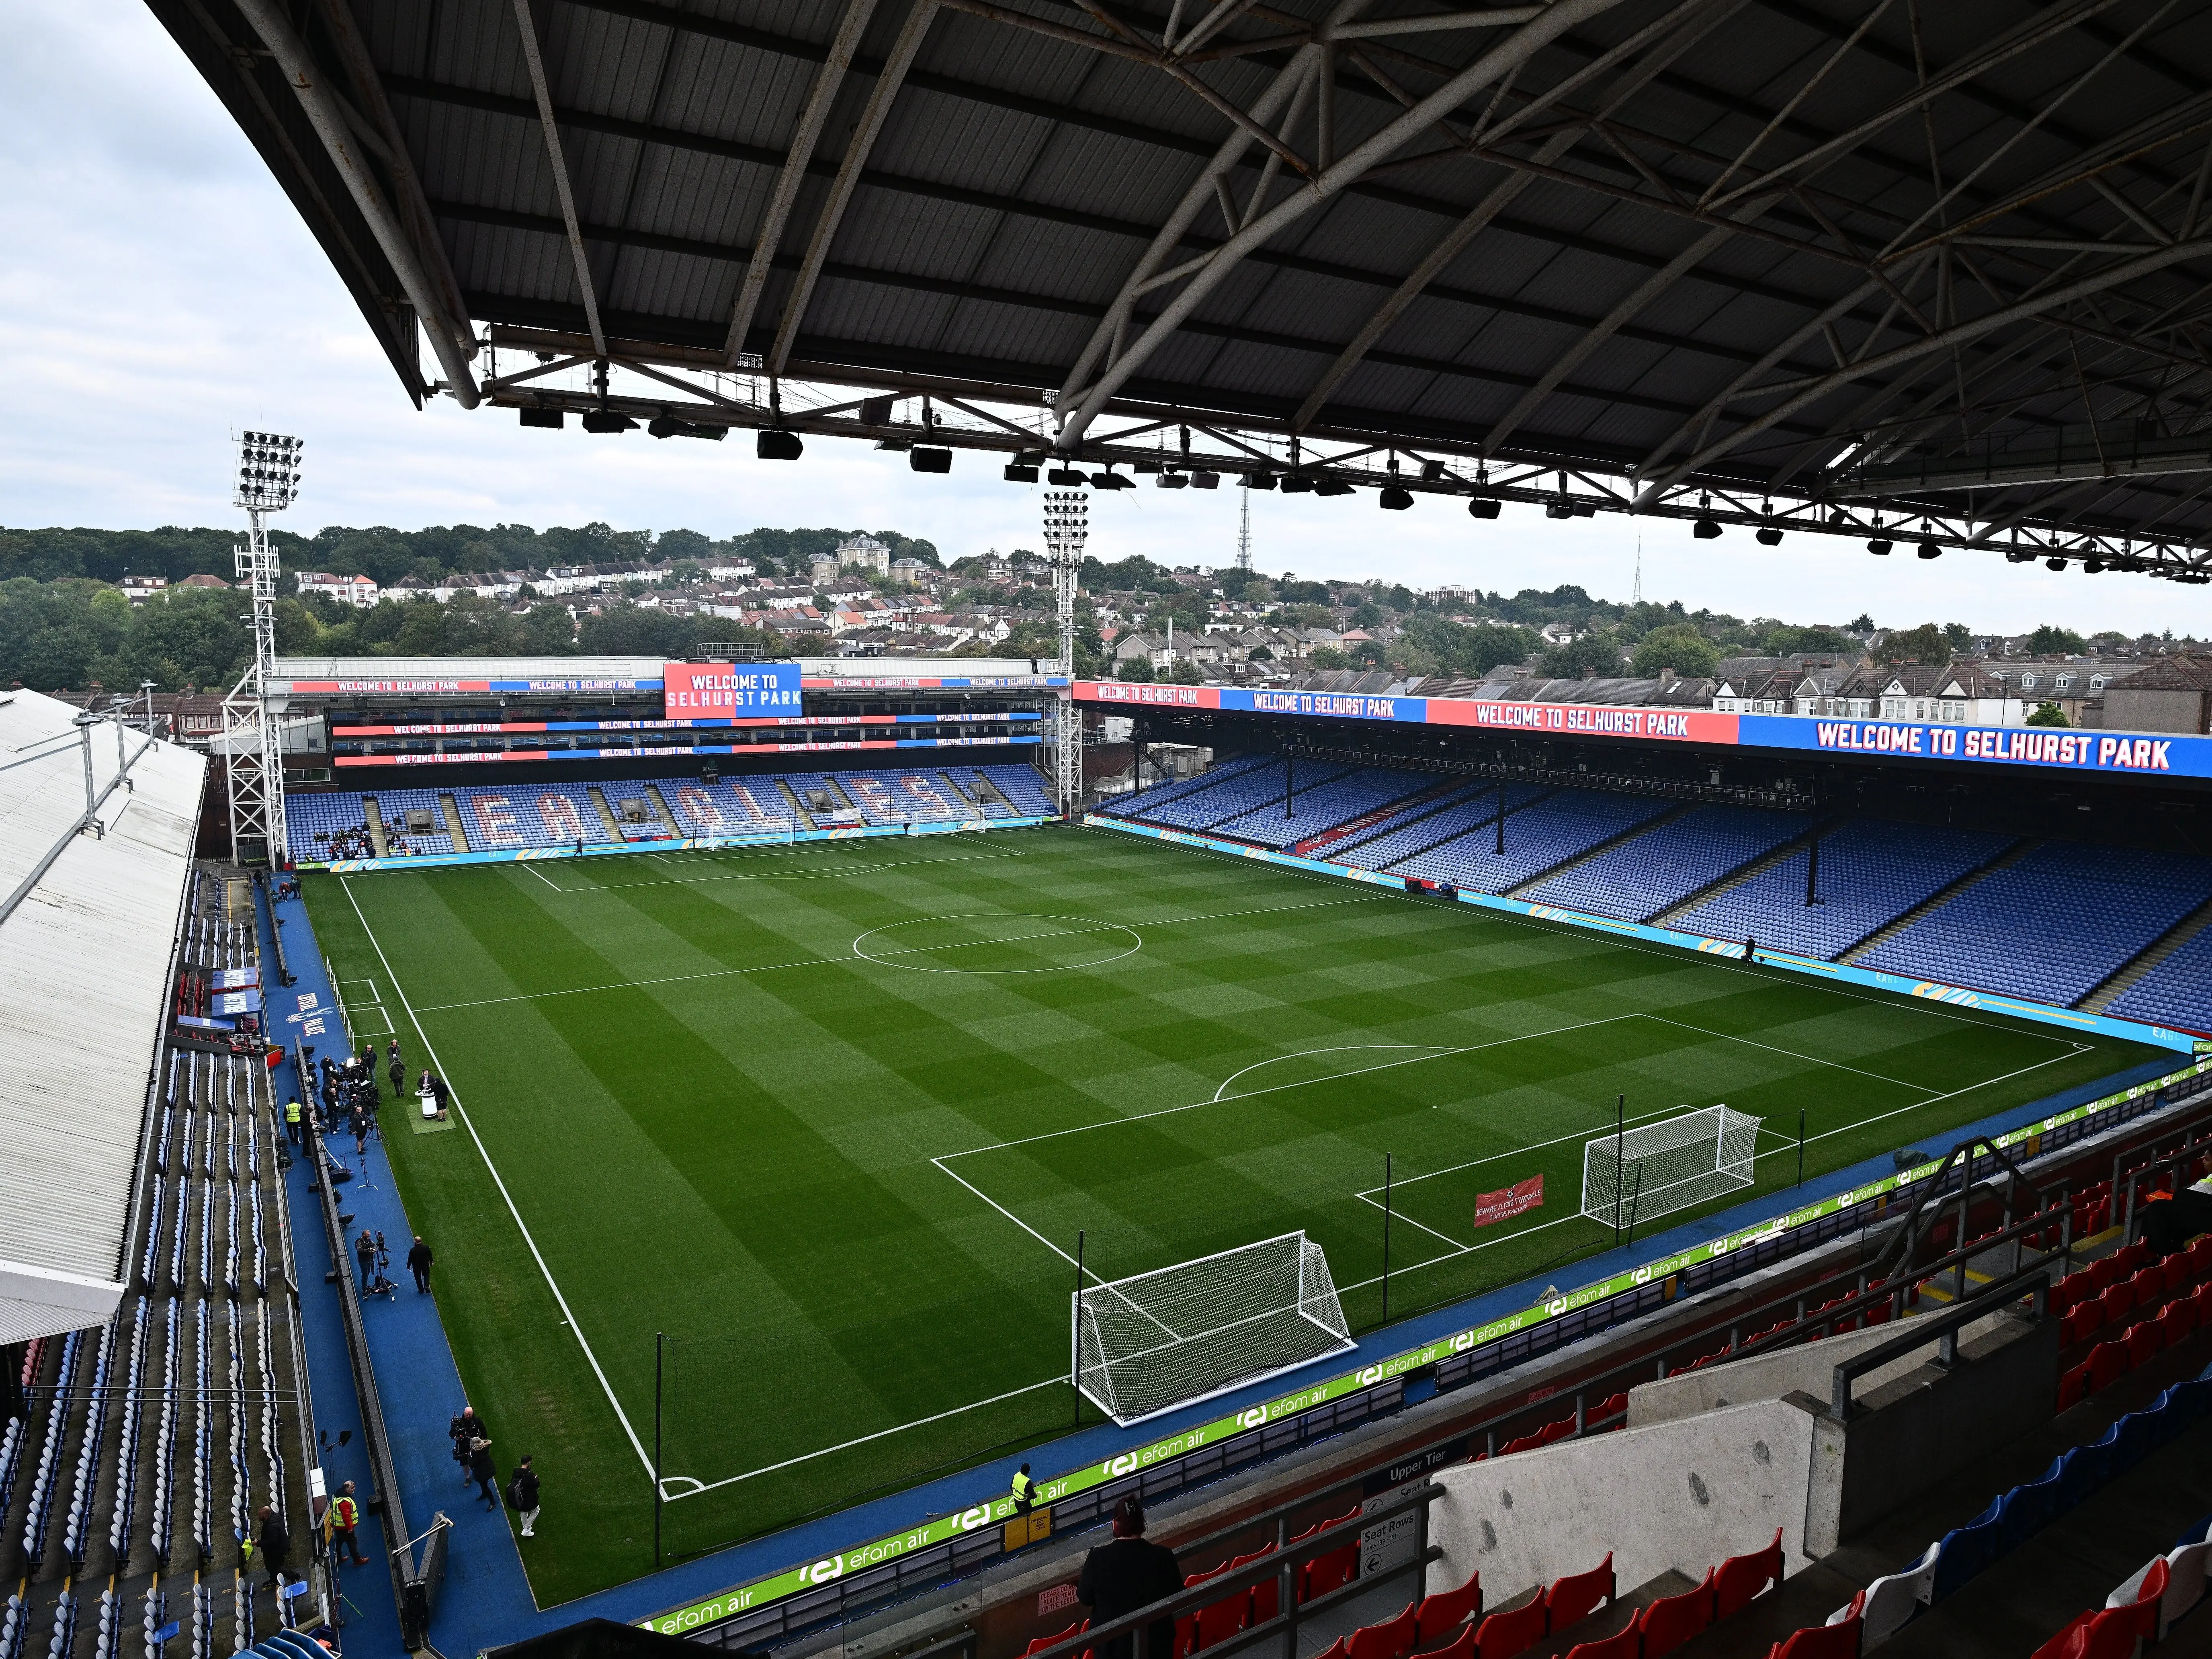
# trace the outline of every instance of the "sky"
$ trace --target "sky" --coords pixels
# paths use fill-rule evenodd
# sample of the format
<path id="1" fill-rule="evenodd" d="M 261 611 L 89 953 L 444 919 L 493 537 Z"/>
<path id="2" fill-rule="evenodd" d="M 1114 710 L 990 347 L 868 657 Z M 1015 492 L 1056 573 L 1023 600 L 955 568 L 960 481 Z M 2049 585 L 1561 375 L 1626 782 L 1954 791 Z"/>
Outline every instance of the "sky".
<path id="1" fill-rule="evenodd" d="M 607 522 L 623 529 L 690 528 L 720 538 L 761 526 L 884 528 L 933 540 L 945 557 L 1040 544 L 1038 490 L 1002 482 L 994 457 L 957 452 L 950 477 L 911 474 L 902 455 L 817 439 L 799 464 L 758 461 L 743 432 L 720 444 L 519 429 L 511 413 L 435 400 L 418 413 L 403 392 L 351 300 L 263 164 L 153 15 L 135 0 L 0 1 L 0 188 L 9 232 L 0 241 L 0 337 L 10 381 L 0 407 L 0 526 L 134 527 L 234 523 L 226 493 L 234 430 L 260 426 L 306 440 L 303 492 L 282 524 L 306 533 L 326 526 Z M 1640 544 L 1644 596 L 1744 617 L 1836 624 L 1867 612 L 1882 627 L 1958 621 L 1982 632 L 2020 632 L 2047 622 L 2081 630 L 2212 635 L 2212 594 L 2125 575 L 2006 566 L 1997 553 L 1872 560 L 1860 542 L 1802 535 L 1764 550 L 1741 528 L 1699 544 L 1685 523 L 1607 516 L 1559 524 L 1517 504 L 1486 524 L 1439 497 L 1379 519 L 1372 493 L 1334 499 L 1252 495 L 1253 562 L 1264 572 L 1506 590 L 1577 584 L 1601 599 L 1630 598 Z M 1166 564 L 1231 562 L 1242 492 L 1139 489 L 1093 495 L 1091 551 L 1109 561 L 1139 553 Z"/>

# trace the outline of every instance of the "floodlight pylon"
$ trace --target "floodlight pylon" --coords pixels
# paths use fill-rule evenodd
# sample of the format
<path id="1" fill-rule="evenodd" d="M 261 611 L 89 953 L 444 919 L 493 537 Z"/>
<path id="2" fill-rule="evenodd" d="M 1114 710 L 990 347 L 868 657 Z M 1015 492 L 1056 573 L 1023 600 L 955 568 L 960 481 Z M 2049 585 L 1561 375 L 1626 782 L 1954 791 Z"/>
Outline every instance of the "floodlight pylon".
<path id="1" fill-rule="evenodd" d="M 302 441 L 295 436 L 251 430 L 240 435 L 234 504 L 247 512 L 249 542 L 234 550 L 234 568 L 249 597 L 253 659 L 224 702 L 224 747 L 234 863 L 281 863 L 286 847 L 280 725 L 270 703 L 276 656 L 274 613 L 280 559 L 269 547 L 265 518 L 292 505 L 298 493 Z M 258 840 L 261 859 L 252 857 Z"/>
<path id="2" fill-rule="evenodd" d="M 1045 491 L 1043 534 L 1053 575 L 1060 639 L 1060 670 L 1068 683 L 1062 689 L 1058 701 L 1054 749 L 1054 778 L 1059 809 L 1064 816 L 1073 818 L 1081 791 L 1081 717 L 1073 698 L 1074 605 L 1088 531 L 1088 496 L 1079 489 Z"/>

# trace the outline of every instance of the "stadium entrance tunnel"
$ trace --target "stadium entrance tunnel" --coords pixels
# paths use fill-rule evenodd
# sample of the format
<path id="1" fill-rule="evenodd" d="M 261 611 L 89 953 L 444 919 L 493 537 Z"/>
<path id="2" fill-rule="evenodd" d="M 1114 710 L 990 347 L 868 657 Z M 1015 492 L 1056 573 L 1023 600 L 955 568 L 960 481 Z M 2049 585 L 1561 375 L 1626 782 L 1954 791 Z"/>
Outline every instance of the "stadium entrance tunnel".
<path id="1" fill-rule="evenodd" d="M 1003 975 L 1099 968 L 1135 954 L 1144 944 L 1132 927 L 1080 916 L 982 914 L 917 918 L 873 928 L 854 939 L 854 956 L 886 966 L 934 973 Z"/>

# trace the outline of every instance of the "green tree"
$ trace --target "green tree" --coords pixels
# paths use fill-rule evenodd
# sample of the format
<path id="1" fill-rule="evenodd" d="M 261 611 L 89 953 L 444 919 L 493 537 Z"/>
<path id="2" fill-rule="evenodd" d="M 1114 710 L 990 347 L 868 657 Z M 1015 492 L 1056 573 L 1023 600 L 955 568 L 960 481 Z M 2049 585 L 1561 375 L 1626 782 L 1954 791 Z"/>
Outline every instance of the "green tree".
<path id="1" fill-rule="evenodd" d="M 1341 670 L 1350 666 L 1350 659 L 1342 649 L 1326 644 L 1313 647 L 1309 653 L 1309 659 L 1316 670 Z"/>
<path id="2" fill-rule="evenodd" d="M 2046 623 L 2036 629 L 2027 640 L 2026 648 L 2028 655 L 2045 655 L 2081 654 L 2086 646 L 2081 635 L 2073 630 Z"/>
<path id="3" fill-rule="evenodd" d="M 1155 678 L 1152 664 L 1140 659 L 1122 661 L 1118 667 L 1115 678 L 1123 683 L 1152 684 Z"/>
<path id="4" fill-rule="evenodd" d="M 1973 638 L 1972 631 L 1965 624 L 1954 622 L 1942 625 L 1942 633 L 1952 651 L 1955 653 L 1966 652 L 1971 648 Z"/>
<path id="5" fill-rule="evenodd" d="M 1536 665 L 1539 677 L 1556 678 L 1580 678 L 1586 668 L 1597 677 L 1614 677 L 1622 672 L 1619 646 L 1609 634 L 1590 633 L 1545 652 Z"/>
<path id="6" fill-rule="evenodd" d="M 1876 626 L 1869 613 L 1863 612 L 1846 625 L 1846 630 L 1856 633 L 1869 633 L 1875 630 Z"/>
<path id="7" fill-rule="evenodd" d="M 572 650 L 575 635 L 575 621 L 566 605 L 546 600 L 532 606 L 523 619 L 523 631 L 532 654 L 562 654 Z"/>
<path id="8" fill-rule="evenodd" d="M 1708 678 L 1718 668 L 1720 651 L 1693 625 L 1685 623 L 1657 628 L 1646 634 L 1635 648 L 1631 666 L 1635 677 L 1656 679 L 1662 669 L 1669 669 L 1687 678 Z"/>
<path id="9" fill-rule="evenodd" d="M 1911 663 L 1936 667 L 1948 663 L 1952 653 L 1950 645 L 1942 630 L 1930 621 L 1914 629 L 1889 634 L 1885 639 L 1878 654 L 1885 664 Z"/>
<path id="10" fill-rule="evenodd" d="M 1353 611 L 1351 620 L 1353 626 L 1363 629 L 1370 629 L 1382 622 L 1382 611 L 1372 600 L 1359 605 Z"/>
<path id="11" fill-rule="evenodd" d="M 2070 724 L 2059 704 L 2054 702 L 2046 701 L 2039 703 L 2033 713 L 2027 717 L 2026 722 L 2028 726 L 2065 727 Z"/>

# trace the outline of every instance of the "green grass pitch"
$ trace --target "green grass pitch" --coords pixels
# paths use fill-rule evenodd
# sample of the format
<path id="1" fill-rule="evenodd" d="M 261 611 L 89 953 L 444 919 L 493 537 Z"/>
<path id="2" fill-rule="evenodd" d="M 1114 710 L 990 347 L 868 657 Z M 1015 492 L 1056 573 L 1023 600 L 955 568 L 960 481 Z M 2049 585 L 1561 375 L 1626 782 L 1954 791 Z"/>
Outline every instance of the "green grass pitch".
<path id="1" fill-rule="evenodd" d="M 1758 1188 L 1790 1185 L 1802 1109 L 1808 1176 L 1856 1161 L 2148 1058 L 2138 1048 L 1098 831 L 1056 829 L 306 878 L 315 930 L 361 1030 L 396 1026 L 413 1065 L 434 1053 L 466 1117 L 452 1133 L 411 1133 L 392 1110 L 388 1143 L 410 1215 L 438 1251 L 438 1304 L 471 1398 L 489 1415 L 507 1459 L 535 1453 L 547 1510 L 525 1559 L 542 1605 L 628 1579 L 650 1568 L 656 1333 L 669 1333 L 664 1536 L 672 1554 L 705 1549 L 1036 1443 L 1069 1427 L 1068 1306 L 1078 1230 L 1095 1273 L 1114 1279 L 1299 1228 L 1325 1246 L 1355 1332 L 1379 1320 L 1384 1154 L 1395 1164 L 1391 1309 L 1400 1316 L 1538 1273 L 1573 1284 L 1571 1261 L 1608 1245 L 1609 1231 L 1577 1217 L 1583 1141 L 1609 1128 L 1620 1094 L 1633 1122 L 1719 1102 L 1764 1119 Z M 1518 1221 L 1474 1231 L 1474 1194 L 1542 1171 L 1546 1203 Z"/>

